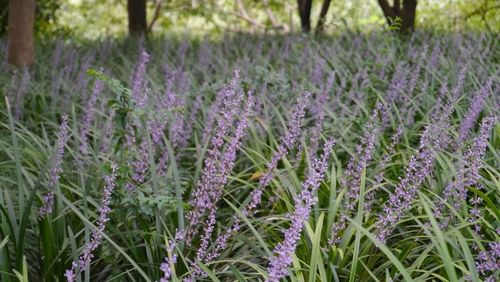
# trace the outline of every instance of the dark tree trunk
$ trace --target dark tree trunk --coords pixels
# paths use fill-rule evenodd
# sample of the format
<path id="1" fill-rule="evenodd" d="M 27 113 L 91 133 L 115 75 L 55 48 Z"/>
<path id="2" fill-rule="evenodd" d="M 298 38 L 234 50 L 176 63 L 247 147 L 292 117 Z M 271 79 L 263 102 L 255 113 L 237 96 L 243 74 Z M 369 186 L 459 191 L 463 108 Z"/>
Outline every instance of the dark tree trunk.
<path id="1" fill-rule="evenodd" d="M 403 9 L 401 12 L 401 18 L 403 19 L 402 26 L 402 31 L 404 32 L 411 31 L 415 29 L 415 22 L 416 14 L 417 0 L 403 0 Z"/>
<path id="2" fill-rule="evenodd" d="M 325 22 L 326 20 L 326 16 L 328 12 L 329 7 L 331 2 L 331 0 L 324 0 L 322 4 L 322 5 L 319 17 L 316 28 L 316 33 L 320 33 L 323 31 Z"/>
<path id="3" fill-rule="evenodd" d="M 9 3 L 8 30 L 8 63 L 17 67 L 23 67 L 31 65 L 34 60 L 34 29 L 35 7 L 35 0 L 11 0 Z"/>
<path id="4" fill-rule="evenodd" d="M 298 7 L 301 24 L 302 32 L 308 33 L 311 29 L 311 22 L 310 18 L 312 6 L 312 0 L 298 0 Z"/>
<path id="5" fill-rule="evenodd" d="M 146 0 L 127 0 L 128 22 L 129 34 L 132 36 L 140 36 L 145 35 L 147 29 L 146 14 Z"/>
<path id="6" fill-rule="evenodd" d="M 400 0 L 394 0 L 394 4 L 391 8 L 387 0 L 378 0 L 379 5 L 381 8 L 387 21 L 389 25 L 397 16 L 401 19 L 401 23 L 400 32 L 405 33 L 412 31 L 415 27 L 415 20 L 416 14 L 417 0 L 403 0 L 403 4 L 401 8 Z"/>

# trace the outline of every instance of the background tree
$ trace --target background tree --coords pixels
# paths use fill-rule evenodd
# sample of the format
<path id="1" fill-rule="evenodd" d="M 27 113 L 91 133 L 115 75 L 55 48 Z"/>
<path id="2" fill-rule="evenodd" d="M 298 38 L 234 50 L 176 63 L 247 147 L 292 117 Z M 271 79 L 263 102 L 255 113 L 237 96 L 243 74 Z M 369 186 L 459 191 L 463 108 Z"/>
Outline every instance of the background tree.
<path id="1" fill-rule="evenodd" d="M 308 33 L 311 29 L 311 21 L 310 19 L 312 7 L 312 0 L 297 0 L 298 6 L 298 10 L 301 24 L 301 28 L 303 32 Z"/>
<path id="2" fill-rule="evenodd" d="M 141 36 L 147 33 L 146 11 L 146 0 L 127 0 L 128 23 L 129 33 L 132 36 Z"/>
<path id="3" fill-rule="evenodd" d="M 35 0 L 11 0 L 9 3 L 8 28 L 8 53 L 7 57 L 10 64 L 19 67 L 30 66 L 34 60 L 34 31 L 35 9 Z"/>
<path id="4" fill-rule="evenodd" d="M 36 0 L 35 3 L 36 8 L 34 29 L 35 33 L 35 37 L 48 37 L 56 35 L 63 35 L 67 34 L 67 30 L 61 25 L 57 18 L 56 14 L 60 8 L 61 4 L 66 2 L 66 0 Z M 9 9 L 9 0 L 0 0 L 0 37 L 5 36 L 7 33 Z"/>
<path id="5" fill-rule="evenodd" d="M 322 4 L 322 5 L 319 17 L 316 28 L 316 33 L 319 33 L 323 31 L 326 20 L 326 16 L 328 12 L 331 1 L 332 0 L 324 0 Z"/>
<path id="6" fill-rule="evenodd" d="M 392 25 L 395 19 L 398 17 L 401 21 L 400 31 L 404 33 L 415 29 L 415 20 L 416 12 L 417 0 L 403 0 L 403 5 L 401 6 L 401 0 L 394 0 L 392 8 L 389 4 L 387 0 L 377 0 L 389 24 Z"/>

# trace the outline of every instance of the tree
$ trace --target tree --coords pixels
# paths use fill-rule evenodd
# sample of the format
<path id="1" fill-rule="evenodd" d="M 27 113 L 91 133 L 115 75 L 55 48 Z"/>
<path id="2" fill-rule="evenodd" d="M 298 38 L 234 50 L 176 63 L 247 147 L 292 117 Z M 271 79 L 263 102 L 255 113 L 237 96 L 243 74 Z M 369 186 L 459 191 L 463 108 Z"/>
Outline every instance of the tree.
<path id="1" fill-rule="evenodd" d="M 311 30 L 311 22 L 310 18 L 312 6 L 312 0 L 297 0 L 298 2 L 298 7 L 299 15 L 301 23 L 302 32 L 307 33 Z"/>
<path id="2" fill-rule="evenodd" d="M 400 18 L 401 22 L 400 30 L 403 34 L 414 30 L 415 26 L 415 18 L 416 14 L 417 0 L 403 0 L 403 4 L 401 8 L 401 0 L 394 0 L 392 8 L 389 4 L 387 0 L 377 0 L 390 26 L 396 18 Z"/>
<path id="3" fill-rule="evenodd" d="M 34 30 L 35 38 L 55 35 L 59 35 L 65 32 L 64 28 L 58 25 L 57 21 L 58 19 L 56 16 L 57 12 L 61 5 L 61 2 L 66 0 L 35 0 L 35 10 L 36 10 L 34 22 Z M 8 28 L 9 0 L 0 0 L 0 37 L 6 36 Z"/>
<path id="4" fill-rule="evenodd" d="M 316 28 L 316 33 L 320 33 L 323 31 L 327 13 L 331 2 L 331 0 L 324 0 L 322 4 L 322 5 L 319 17 Z"/>
<path id="5" fill-rule="evenodd" d="M 146 12 L 146 0 L 127 0 L 128 22 L 129 34 L 132 36 L 140 36 L 145 35 L 147 31 Z"/>
<path id="6" fill-rule="evenodd" d="M 8 63 L 17 67 L 23 67 L 31 65 L 34 60 L 34 30 L 35 8 L 35 0 L 11 0 L 9 3 L 8 28 L 8 52 Z"/>

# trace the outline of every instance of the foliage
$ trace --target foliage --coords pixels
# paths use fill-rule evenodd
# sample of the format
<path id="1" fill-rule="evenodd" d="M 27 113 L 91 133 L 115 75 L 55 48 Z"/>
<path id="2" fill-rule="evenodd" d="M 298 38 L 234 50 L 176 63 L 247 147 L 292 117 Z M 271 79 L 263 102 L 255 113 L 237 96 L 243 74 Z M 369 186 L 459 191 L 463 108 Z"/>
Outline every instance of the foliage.
<path id="1" fill-rule="evenodd" d="M 189 33 L 193 35 L 220 34 L 225 31 L 230 30 L 247 32 L 266 32 L 270 33 L 296 31 L 299 23 L 296 4 L 295 0 L 279 1 L 271 0 L 263 1 L 241 0 L 243 11 L 236 1 L 224 0 L 190 1 L 186 0 L 177 0 L 173 1 L 163 1 L 158 19 L 153 27 L 153 33 Z M 417 27 L 422 29 L 445 30 L 487 30 L 497 33 L 500 29 L 500 21 L 498 9 L 489 9 L 497 6 L 495 0 L 472 1 L 446 0 L 448 1 L 419 0 L 417 8 Z M 127 33 L 127 19 L 125 1 L 112 0 L 92 1 L 63 1 L 57 14 L 58 26 L 64 30 L 69 30 L 78 37 L 89 38 L 96 38 L 108 36 L 121 36 Z M 332 2 L 326 21 L 326 33 L 341 33 L 347 29 L 361 31 L 377 30 L 385 26 L 385 20 L 381 10 L 376 1 L 355 0 L 351 1 L 343 0 Z M 315 26 L 320 11 L 321 1 L 313 1 L 312 19 Z M 147 10 L 148 22 L 151 22 L 154 12 L 154 1 L 148 1 Z M 484 17 L 481 16 L 483 10 L 487 11 Z"/>
<path id="2" fill-rule="evenodd" d="M 269 277 L 269 263 L 276 246 L 287 246 L 286 281 L 456 281 L 499 276 L 498 270 L 487 268 L 500 238 L 499 206 L 500 200 L 500 138 L 497 60 L 500 56 L 495 38 L 486 33 L 445 34 L 416 31 L 410 38 L 390 33 L 341 33 L 334 37 L 312 39 L 305 36 L 226 34 L 220 40 L 179 37 L 151 38 L 147 41 L 119 40 L 76 44 L 70 41 L 45 42 L 38 50 L 39 61 L 31 70 L 14 72 L 0 68 L 0 89 L 6 98 L 0 104 L 0 275 L 2 281 L 63 281 L 67 270 L 85 254 L 91 254 L 90 264 L 73 268 L 82 281 L 156 281 L 163 277 L 176 282 L 194 276 L 197 281 L 262 281 Z M 211 258 L 196 259 L 205 239 L 208 254 L 217 249 L 217 241 L 232 225 L 239 228 L 227 238 L 227 244 Z M 38 211 L 50 191 L 54 193 L 53 211 L 47 216 L 40 216 Z M 320 162 L 325 141 L 332 137 L 337 141 L 327 162 Z M 198 225 L 193 223 L 190 241 L 177 231 L 188 230 L 196 210 L 202 210 Z M 195 201 L 202 183 L 208 184 L 210 201 Z M 62 114 L 68 114 L 68 137 L 61 133 Z M 254 209 L 247 208 L 254 198 L 262 187 L 261 197 Z M 283 244 L 283 230 L 291 230 L 290 240 Z M 396 216 L 384 213 L 403 207 Z M 321 164 L 328 166 L 322 178 Z M 380 223 L 389 215 L 388 225 Z"/>
<path id="3" fill-rule="evenodd" d="M 56 14 L 61 4 L 62 0 L 36 0 L 35 3 L 36 14 L 35 15 L 35 32 L 38 37 L 51 36 L 59 36 L 63 34 L 63 27 L 59 26 L 58 27 Z M 4 36 L 7 32 L 8 12 L 9 0 L 0 0 L 0 37 Z"/>

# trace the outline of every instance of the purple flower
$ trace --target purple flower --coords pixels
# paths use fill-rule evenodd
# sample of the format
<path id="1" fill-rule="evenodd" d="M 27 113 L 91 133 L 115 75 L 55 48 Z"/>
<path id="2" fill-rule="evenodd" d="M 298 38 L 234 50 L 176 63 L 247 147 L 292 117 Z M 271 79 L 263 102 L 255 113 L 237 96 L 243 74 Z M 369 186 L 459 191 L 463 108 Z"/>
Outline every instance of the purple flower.
<path id="1" fill-rule="evenodd" d="M 106 122 L 105 121 L 104 127 L 101 133 L 101 142 L 100 151 L 103 152 L 109 152 L 111 146 L 113 135 L 113 127 L 114 123 L 113 122 L 115 115 L 115 111 L 112 109 L 109 110 L 109 115 Z"/>
<path id="2" fill-rule="evenodd" d="M 168 253 L 164 260 L 164 262 L 160 264 L 160 269 L 163 273 L 163 275 L 160 279 L 160 282 L 167 282 L 169 281 L 172 274 L 172 267 L 177 261 L 177 256 L 175 253 L 175 243 L 169 239 L 169 243 L 167 251 Z"/>
<path id="3" fill-rule="evenodd" d="M 28 68 L 24 68 L 21 82 L 16 92 L 15 103 L 15 119 L 20 120 L 23 114 L 24 98 L 25 95 L 27 91 L 28 86 L 30 79 L 30 74 Z"/>
<path id="4" fill-rule="evenodd" d="M 68 117 L 65 113 L 62 117 L 62 121 L 60 125 L 59 130 L 57 134 L 58 137 L 56 145 L 56 150 L 54 158 L 54 163 L 52 168 L 50 171 L 49 188 L 49 192 L 42 197 L 42 206 L 39 210 L 40 216 L 44 216 L 52 213 L 53 206 L 54 202 L 54 191 L 59 180 L 59 175 L 63 172 L 61 167 L 65 151 L 64 147 L 68 139 Z"/>
<path id="5" fill-rule="evenodd" d="M 476 266 L 477 270 L 485 279 L 485 281 L 496 281 L 497 273 L 500 269 L 500 242 L 495 242 L 489 243 L 489 250 L 480 252 L 476 259 Z"/>
<path id="6" fill-rule="evenodd" d="M 464 67 L 460 70 L 458 77 L 456 86 L 452 89 L 451 93 L 452 95 L 452 100 L 456 101 L 459 97 L 461 89 L 462 90 L 464 83 L 465 78 L 465 74 L 467 69 L 468 68 Z"/>
<path id="7" fill-rule="evenodd" d="M 380 128 L 377 125 L 378 116 L 383 114 L 384 110 L 381 103 L 377 103 L 377 104 L 371 115 L 369 121 L 365 124 L 364 134 L 360 142 L 356 147 L 356 153 L 351 158 L 347 166 L 344 177 L 340 180 L 341 186 L 347 189 L 345 200 L 346 211 L 341 212 L 338 222 L 334 223 L 331 233 L 330 244 L 338 243 L 340 239 L 339 234 L 345 227 L 345 223 L 348 217 L 348 213 L 353 211 L 360 194 L 361 176 L 363 171 L 371 160 Z"/>
<path id="8" fill-rule="evenodd" d="M 217 202 L 221 199 L 224 185 L 227 183 L 227 178 L 233 167 L 236 160 L 236 155 L 241 146 L 241 141 L 247 133 L 245 131 L 248 125 L 248 119 L 254 104 L 254 97 L 252 92 L 249 92 L 247 103 L 240 120 L 235 131 L 234 136 L 228 145 L 220 161 L 219 173 L 214 177 L 216 178 L 211 190 L 207 194 L 209 202 L 207 209 L 209 212 L 208 221 L 204 230 L 205 231 L 201 239 L 201 243 L 197 251 L 195 262 L 193 264 L 195 269 L 194 274 L 196 276 L 198 268 L 197 262 L 201 262 L 207 254 L 206 251 L 208 247 L 215 224 L 217 207 L 216 206 Z"/>
<path id="9" fill-rule="evenodd" d="M 75 281 L 76 276 L 75 274 L 77 270 L 82 271 L 86 269 L 94 256 L 92 253 L 100 246 L 103 236 L 105 230 L 106 224 L 110 219 L 109 217 L 111 198 L 112 193 L 116 187 L 117 168 L 116 164 L 111 164 L 112 174 L 105 176 L 105 186 L 103 192 L 103 196 L 101 200 L 101 205 L 99 209 L 99 217 L 96 224 L 96 228 L 92 230 L 91 238 L 90 242 L 85 245 L 82 254 L 77 262 L 73 261 L 71 268 L 66 271 L 65 276 L 68 282 L 72 282 Z"/>
<path id="10" fill-rule="evenodd" d="M 88 82 L 88 77 L 87 72 L 91 65 L 91 63 L 95 56 L 95 53 L 92 51 L 84 57 L 84 60 L 80 67 L 78 76 L 75 84 L 74 91 L 77 93 L 86 93 L 86 86 Z"/>
<path id="11" fill-rule="evenodd" d="M 443 198 L 436 207 L 434 214 L 436 217 L 440 217 L 445 207 L 445 203 L 449 201 L 452 205 L 453 209 L 458 210 L 467 202 L 467 191 L 466 186 L 478 186 L 480 189 L 479 182 L 480 178 L 479 171 L 481 167 L 481 162 L 487 147 L 489 135 L 495 121 L 495 116 L 484 117 L 481 125 L 479 134 L 474 138 L 472 143 L 468 148 L 464 155 L 464 157 L 460 160 L 456 180 L 447 185 L 443 193 Z M 454 218 L 454 215 L 450 212 L 441 225 L 444 229 Z M 470 211 L 471 218 L 480 218 L 480 212 L 476 207 Z M 473 206 L 477 206 L 479 198 L 472 198 L 471 202 Z"/>
<path id="12" fill-rule="evenodd" d="M 147 124 L 148 130 L 151 136 L 151 139 L 155 145 L 162 145 L 163 143 L 163 138 L 164 132 L 163 132 L 167 124 L 167 122 L 165 118 L 160 117 L 156 117 L 151 120 L 148 120 Z"/>
<path id="13" fill-rule="evenodd" d="M 392 103 L 396 102 L 400 94 L 405 88 L 407 81 L 406 73 L 404 71 L 405 67 L 405 63 L 399 63 L 396 68 L 395 70 L 392 78 L 391 83 L 387 92 L 385 98 L 386 103 L 390 106 L 388 106 L 389 110 Z"/>
<path id="14" fill-rule="evenodd" d="M 481 161 L 488 145 L 488 139 L 491 131 L 497 119 L 496 115 L 483 118 L 481 125 L 479 134 L 474 138 L 473 143 L 466 152 L 464 156 L 464 164 L 461 169 L 464 176 L 463 185 L 468 186 L 476 186 L 477 189 L 482 189 L 482 185 L 479 184 L 480 176 L 479 171 L 482 166 Z M 471 209 L 469 221 L 474 224 L 474 228 L 478 234 L 481 228 L 478 222 L 481 216 L 478 206 L 482 201 L 482 199 L 476 195 L 469 200 L 473 208 Z M 459 189 L 459 194 L 463 200 L 467 197 L 467 190 Z"/>
<path id="15" fill-rule="evenodd" d="M 313 103 L 311 107 L 311 112 L 314 118 L 314 125 L 311 130 L 311 136 L 310 138 L 311 142 L 309 146 L 311 151 L 314 152 L 318 149 L 317 148 L 325 118 L 325 111 L 324 109 L 325 105 L 328 105 L 329 97 L 327 92 L 321 92 L 316 98 Z"/>
<path id="16" fill-rule="evenodd" d="M 133 167 L 133 172 L 132 179 L 138 184 L 142 184 L 145 180 L 146 174 L 148 170 L 149 166 L 149 159 L 148 144 L 147 140 L 143 140 L 140 144 L 138 149 L 136 158 L 131 163 L 132 169 Z"/>
<path id="17" fill-rule="evenodd" d="M 146 51 L 142 51 L 138 62 L 133 75 L 132 82 L 132 98 L 136 105 L 140 108 L 144 108 L 146 104 L 147 97 L 146 93 L 147 89 L 146 68 L 149 61 L 149 55 Z"/>
<path id="18" fill-rule="evenodd" d="M 387 165 L 391 158 L 395 153 L 395 146 L 399 143 L 403 133 L 403 125 L 399 125 L 396 132 L 392 135 L 390 144 L 383 156 L 381 161 L 378 166 L 379 166 L 379 173 L 376 174 L 374 178 L 375 181 L 373 186 L 375 186 L 382 183 L 384 179 L 384 172 Z M 372 205 L 375 199 L 375 194 L 376 190 L 372 188 L 366 195 L 364 203 L 364 209 L 366 213 L 370 213 Z"/>
<path id="19" fill-rule="evenodd" d="M 294 147 L 301 133 L 301 125 L 305 114 L 305 110 L 309 104 L 310 94 L 309 92 L 305 92 L 303 96 L 301 96 L 294 107 L 291 112 L 288 131 L 281 139 L 280 145 L 277 150 L 273 155 L 271 160 L 267 165 L 267 172 L 259 179 L 259 188 L 251 192 L 251 201 L 242 212 L 246 216 L 250 215 L 260 202 L 263 189 L 267 187 L 272 179 L 273 173 L 277 166 L 279 161 L 287 154 L 290 149 Z"/>
<path id="20" fill-rule="evenodd" d="M 193 237 L 197 232 L 197 226 L 199 225 L 200 219 L 211 206 L 210 193 L 215 189 L 219 189 L 220 181 L 225 178 L 220 174 L 221 168 L 219 164 L 223 161 L 221 153 L 226 135 L 233 123 L 242 95 L 237 95 L 236 84 L 239 77 L 239 72 L 235 71 L 235 76 L 231 85 L 222 92 L 223 97 L 222 100 L 223 105 L 217 127 L 215 131 L 215 135 L 211 138 L 211 147 L 205 160 L 205 164 L 200 181 L 197 185 L 193 193 L 192 199 L 190 202 L 193 208 L 187 215 L 187 220 L 189 224 L 186 231 L 186 243 L 190 244 Z"/>
<path id="21" fill-rule="evenodd" d="M 87 154 L 88 142 L 88 136 L 90 132 L 91 126 L 94 119 L 94 111 L 98 96 L 102 91 L 104 87 L 104 82 L 96 79 L 93 91 L 84 109 L 83 118 L 81 122 L 82 125 L 80 131 L 80 136 L 81 140 L 80 147 L 80 151 L 83 155 Z"/>
<path id="22" fill-rule="evenodd" d="M 459 135 L 457 140 L 457 144 L 460 144 L 464 142 L 468 136 L 470 131 L 475 124 L 476 120 L 480 113 L 483 107 L 485 101 L 491 90 L 493 80 L 491 77 L 476 93 L 472 99 L 470 104 L 469 109 L 464 118 L 461 124 L 459 131 Z"/>
<path id="23" fill-rule="evenodd" d="M 404 214 L 405 211 L 409 210 L 420 186 L 424 180 L 432 171 L 434 161 L 436 154 L 446 147 L 450 141 L 448 136 L 450 108 L 450 104 L 446 104 L 440 111 L 436 111 L 435 120 L 427 126 L 421 136 L 417 152 L 410 159 L 409 163 L 405 169 L 405 175 L 396 186 L 395 192 L 390 197 L 383 207 L 379 218 L 377 236 L 380 241 L 385 242 L 386 238 L 391 234 L 393 225 L 397 223 Z M 436 114 L 441 112 L 440 117 Z"/>
<path id="24" fill-rule="evenodd" d="M 439 62 L 439 58 L 442 54 L 442 51 L 439 44 L 435 44 L 437 45 L 435 46 L 428 61 L 427 68 L 432 69 L 434 69 L 437 65 Z"/>
<path id="25" fill-rule="evenodd" d="M 165 147 L 164 148 L 157 165 L 158 175 L 162 175 L 166 170 L 169 153 L 163 143 L 164 131 L 167 126 L 168 120 L 168 115 L 161 112 L 158 115 L 158 112 L 152 120 L 148 121 L 148 126 L 152 141 L 156 145 Z M 165 112 L 173 112 L 176 110 L 174 108 L 176 104 L 176 97 L 175 93 L 171 91 L 171 85 L 173 81 L 169 80 L 166 86 L 166 90 L 164 99 L 160 102 L 161 106 Z M 176 121 L 174 120 L 170 129 L 176 126 Z M 177 149 L 174 143 L 171 139 L 173 149 Z"/>
<path id="26" fill-rule="evenodd" d="M 240 78 L 240 71 L 235 71 L 231 82 L 229 86 L 219 91 L 215 98 L 215 101 L 211 105 L 207 113 L 205 118 L 204 129 L 202 135 L 202 144 L 205 144 L 210 137 L 213 127 L 214 122 L 217 118 L 217 114 L 221 111 L 221 107 L 224 107 L 224 102 L 228 93 L 235 90 L 238 85 L 238 82 Z"/>
<path id="27" fill-rule="evenodd" d="M 278 282 L 287 275 L 287 268 L 292 262 L 292 257 L 295 251 L 304 223 L 308 220 L 311 208 L 315 204 L 317 200 L 314 195 L 324 177 L 324 174 L 328 166 L 327 162 L 329 158 L 331 150 L 335 142 L 332 138 L 325 142 L 323 154 L 320 158 L 313 156 L 311 162 L 311 167 L 307 179 L 302 183 L 301 192 L 294 200 L 295 211 L 290 216 L 291 226 L 284 231 L 284 237 L 283 241 L 277 244 L 273 251 L 273 256 L 270 260 L 269 265 L 267 270 L 269 275 L 266 281 L 271 282 Z"/>
<path id="28" fill-rule="evenodd" d="M 288 154 L 289 150 L 295 146 L 301 134 L 301 127 L 303 119 L 305 115 L 305 109 L 307 108 L 311 94 L 309 92 L 305 92 L 303 96 L 301 96 L 291 110 L 290 119 L 288 127 L 288 131 L 285 135 L 281 137 L 281 141 L 278 150 L 273 155 L 270 162 L 266 164 L 267 170 L 260 178 L 258 187 L 250 193 L 250 202 L 243 208 L 242 213 L 245 217 L 253 214 L 254 210 L 261 202 L 263 190 L 270 184 L 275 170 L 279 162 L 284 156 Z M 205 262 L 209 262 L 219 256 L 221 250 L 225 248 L 227 242 L 232 234 L 238 231 L 240 228 L 241 218 L 237 215 L 233 215 L 233 225 L 226 229 L 224 233 L 219 236 L 216 240 L 214 249 L 205 257 Z"/>

